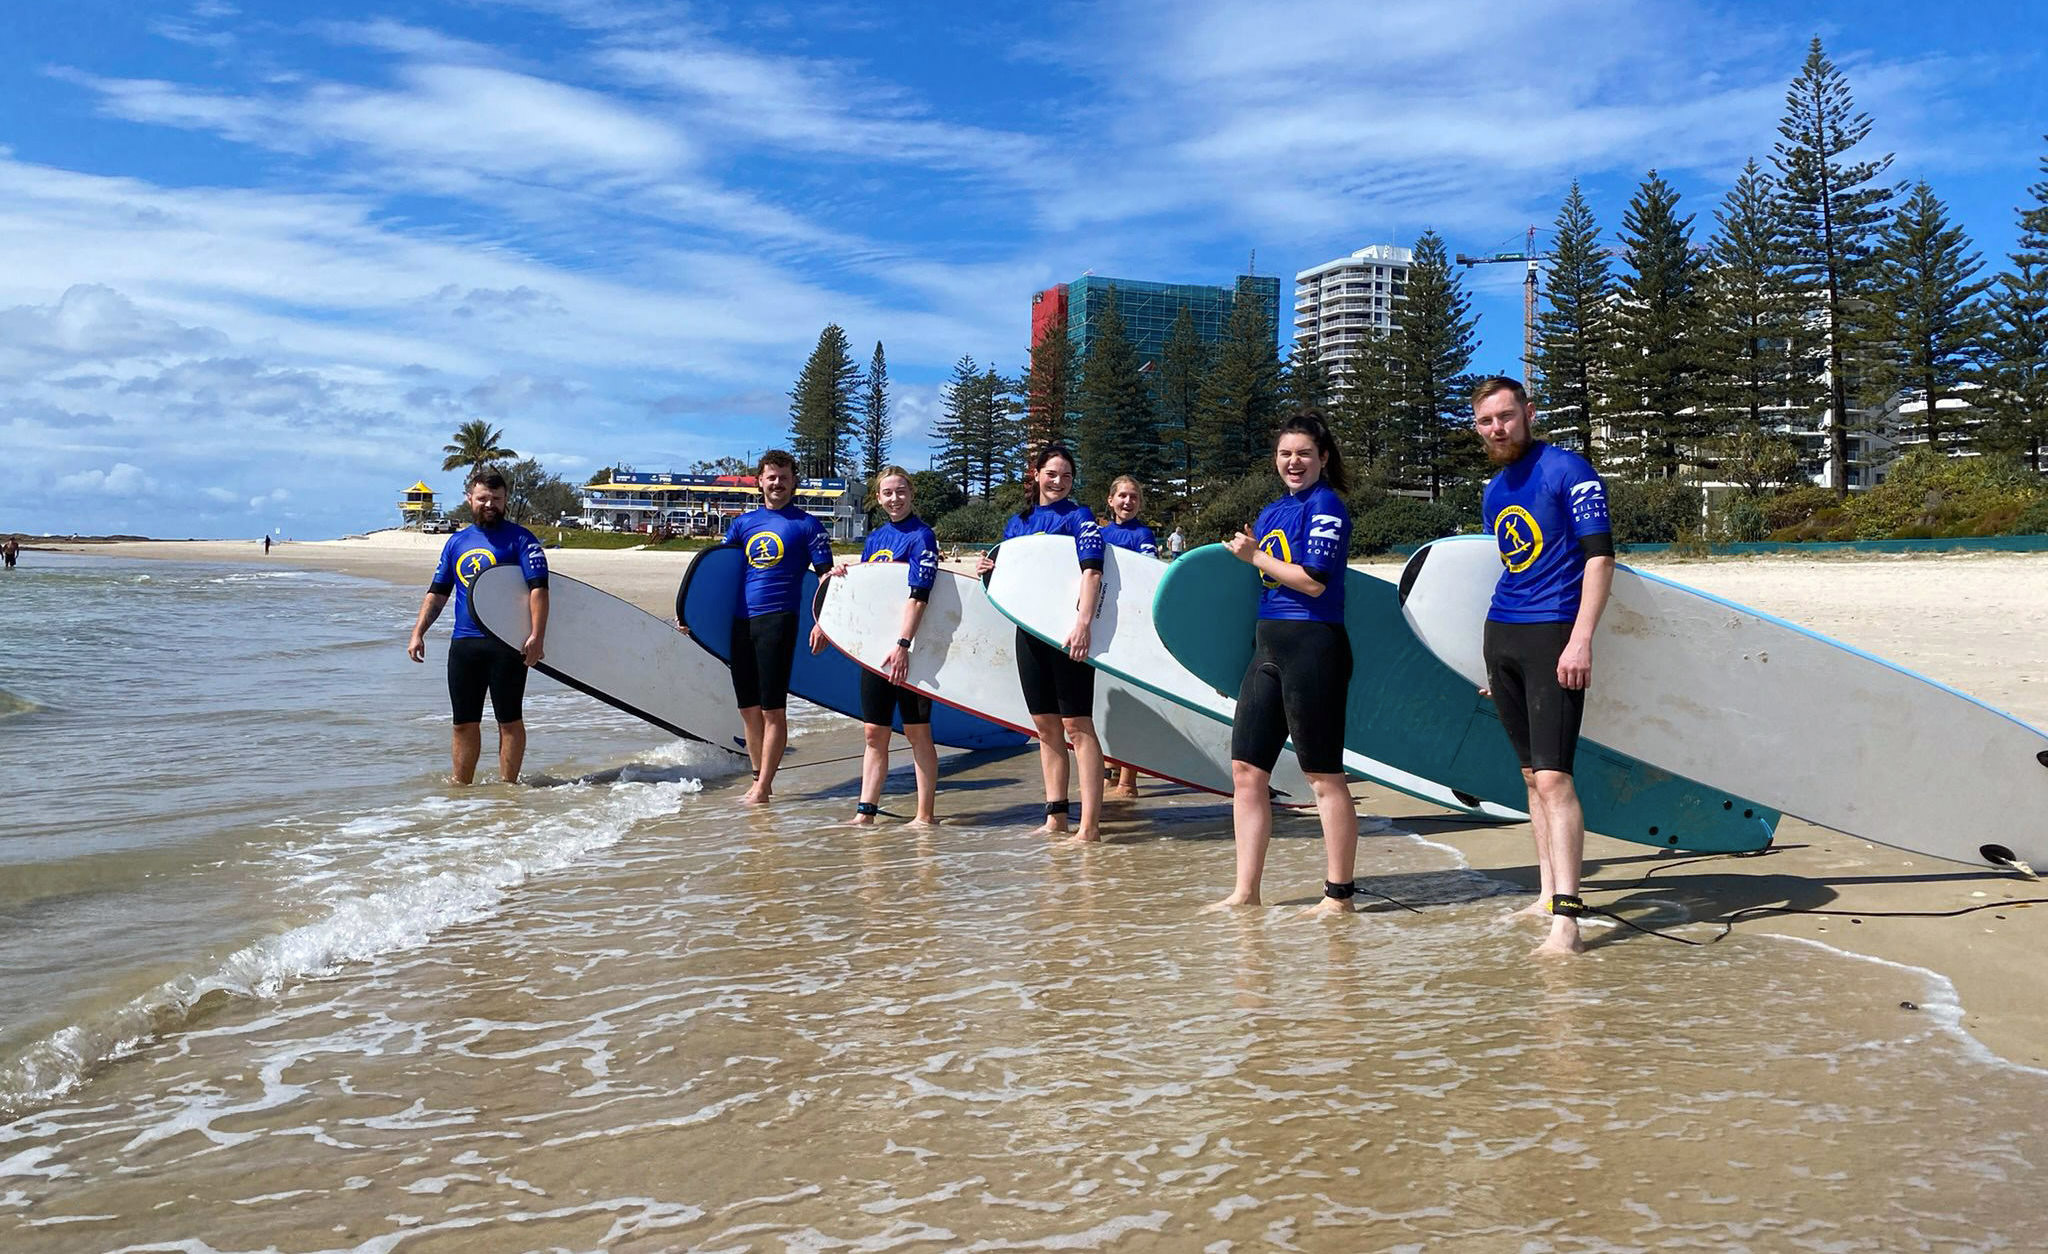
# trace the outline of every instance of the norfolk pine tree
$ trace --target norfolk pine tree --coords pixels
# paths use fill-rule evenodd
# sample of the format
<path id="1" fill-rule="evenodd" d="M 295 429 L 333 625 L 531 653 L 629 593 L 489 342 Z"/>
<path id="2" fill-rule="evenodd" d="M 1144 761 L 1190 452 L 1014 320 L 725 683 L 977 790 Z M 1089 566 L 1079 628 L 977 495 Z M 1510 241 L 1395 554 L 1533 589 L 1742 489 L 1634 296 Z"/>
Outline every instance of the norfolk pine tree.
<path id="1" fill-rule="evenodd" d="M 1710 434 L 1699 394 L 1700 359 L 1703 347 L 1702 262 L 1691 250 L 1691 216 L 1677 214 L 1679 194 L 1651 169 L 1624 213 L 1621 238 L 1626 272 L 1620 277 L 1614 316 L 1614 392 L 1616 417 L 1642 434 L 1642 468 L 1645 479 L 1676 479 L 1685 456 L 1680 448 L 1697 450 Z"/>
<path id="2" fill-rule="evenodd" d="M 1160 434 L 1167 472 L 1180 480 L 1180 492 L 1191 493 L 1195 477 L 1195 440 L 1203 379 L 1210 365 L 1210 350 L 1196 332 L 1190 309 L 1182 304 L 1170 330 L 1154 380 Z"/>
<path id="3" fill-rule="evenodd" d="M 1368 329 L 1345 368 L 1335 374 L 1335 394 L 1332 407 L 1333 432 L 1349 463 L 1360 467 L 1360 476 L 1389 477 L 1389 453 L 1397 438 L 1395 429 L 1399 372 L 1392 356 L 1394 348 L 1389 332 L 1377 327 Z"/>
<path id="4" fill-rule="evenodd" d="M 1330 406 L 1333 391 L 1329 370 L 1325 367 L 1315 343 L 1297 339 L 1293 345 L 1281 377 L 1281 405 L 1286 414 L 1312 412 L 1326 414 Z"/>
<path id="5" fill-rule="evenodd" d="M 1535 367 L 1540 379 L 1525 382 L 1540 395 L 1545 428 L 1551 432 L 1572 431 L 1579 453 L 1594 458 L 1594 426 L 1608 386 L 1606 375 L 1612 334 L 1610 297 L 1613 287 L 1597 224 L 1576 179 L 1556 219 L 1544 311 L 1538 315 Z"/>
<path id="6" fill-rule="evenodd" d="M 1211 367 L 1203 379 L 1196 425 L 1192 434 L 1196 479 L 1205 484 L 1230 483 L 1242 477 L 1263 455 L 1279 409 L 1279 367 L 1275 333 L 1256 302 L 1241 288 L 1226 324 L 1225 337 L 1213 356 Z"/>
<path id="7" fill-rule="evenodd" d="M 1398 364 L 1397 405 L 1403 447 L 1401 472 L 1412 481 L 1428 485 L 1432 500 L 1440 499 L 1444 488 L 1476 472 L 1483 458 L 1470 421 L 1468 397 L 1471 381 L 1467 373 L 1473 353 L 1476 318 L 1439 235 L 1426 230 L 1416 243 L 1400 317 L 1400 328 L 1393 338 L 1394 356 Z"/>
<path id="8" fill-rule="evenodd" d="M 987 499 L 995 484 L 1011 480 L 1021 459 L 1019 453 L 1024 436 L 1023 409 L 1018 402 L 1020 381 L 1000 374 L 992 364 L 979 376 L 971 398 L 973 407 L 971 460 L 976 468 L 981 495 Z"/>
<path id="9" fill-rule="evenodd" d="M 1989 442 L 1996 448 L 2024 456 L 2036 473 L 2044 469 L 2043 446 L 2048 443 L 2048 178 L 2029 186 L 2032 204 L 2017 210 L 2019 237 L 2016 250 L 2010 256 L 2011 268 L 1999 276 L 1990 385 L 1994 417 Z M 2040 169 L 2048 175 L 2048 158 L 2042 160 Z"/>
<path id="10" fill-rule="evenodd" d="M 1113 286 L 1107 292 L 1102 311 L 1094 317 L 1095 333 L 1082 366 L 1079 388 L 1079 426 L 1076 453 L 1077 491 L 1087 491 L 1090 500 L 1105 492 L 1117 475 L 1131 474 L 1145 484 L 1156 484 L 1161 458 L 1153 400 L 1143 375 L 1136 348 L 1127 337 Z"/>
<path id="11" fill-rule="evenodd" d="M 964 494 L 969 492 L 977 469 L 973 459 L 976 394 L 981 385 L 982 370 L 970 355 L 963 355 L 956 363 L 950 381 L 944 386 L 945 410 L 933 430 L 934 456 L 938 470 Z"/>
<path id="12" fill-rule="evenodd" d="M 1074 357 L 1066 318 L 1062 317 L 1047 328 L 1040 340 L 1032 346 L 1025 388 L 1027 396 L 1026 443 L 1033 448 L 1066 440 L 1075 403 Z"/>
<path id="13" fill-rule="evenodd" d="M 1798 312 L 1797 296 L 1785 271 L 1788 243 L 1774 184 L 1752 158 L 1716 212 L 1719 229 L 1711 240 L 1704 288 L 1706 312 L 1700 389 L 1703 403 L 1724 430 L 1710 461 L 1719 479 L 1743 484 L 1752 494 L 1797 472 L 1797 446 L 1774 430 L 1792 393 L 1795 355 L 1811 351 L 1812 341 Z"/>
<path id="14" fill-rule="evenodd" d="M 857 430 L 862 457 L 862 473 L 870 486 L 888 461 L 892 436 L 889 412 L 889 392 L 887 366 L 882 342 L 878 340 L 868 369 L 860 380 L 856 400 Z"/>
<path id="15" fill-rule="evenodd" d="M 854 395 L 860 375 L 850 357 L 848 340 L 842 328 L 830 323 L 823 330 L 791 393 L 791 448 L 799 466 L 799 473 L 808 476 L 835 477 L 849 473 L 854 466 L 851 454 Z"/>
<path id="16" fill-rule="evenodd" d="M 1892 163 L 1891 153 L 1871 162 L 1846 160 L 1872 127 L 1868 115 L 1857 112 L 1846 80 L 1825 54 L 1817 35 L 1801 72 L 1788 89 L 1775 157 L 1792 254 L 1790 269 L 1821 339 L 1822 378 L 1813 381 L 1815 398 L 1827 415 L 1828 476 L 1838 495 L 1847 495 L 1849 375 L 1863 367 L 1873 240 L 1886 217 L 1894 186 L 1878 181 Z"/>
<path id="17" fill-rule="evenodd" d="M 1918 393 L 1926 405 L 1925 422 L 1929 448 L 1939 451 L 1941 426 L 1938 404 L 1944 396 L 1954 396 L 1963 382 L 1974 382 L 1991 332 L 1991 313 L 1982 298 L 1991 281 L 1974 277 L 1982 268 L 1981 255 L 1970 251 L 1964 230 L 1949 223 L 1946 208 L 1924 180 L 1918 183 L 1881 235 L 1877 272 L 1886 352 L 1873 376 L 1886 394 L 1903 388 Z"/>

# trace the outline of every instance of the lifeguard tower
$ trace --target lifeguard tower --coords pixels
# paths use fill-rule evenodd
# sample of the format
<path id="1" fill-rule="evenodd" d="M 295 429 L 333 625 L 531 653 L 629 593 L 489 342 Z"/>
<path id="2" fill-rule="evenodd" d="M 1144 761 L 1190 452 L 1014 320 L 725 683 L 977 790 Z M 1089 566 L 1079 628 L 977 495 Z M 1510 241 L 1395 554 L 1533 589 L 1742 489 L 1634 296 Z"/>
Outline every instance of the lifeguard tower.
<path id="1" fill-rule="evenodd" d="M 435 499 L 435 493 L 421 479 L 405 491 L 398 505 L 402 518 L 402 526 L 416 528 L 439 515 Z"/>

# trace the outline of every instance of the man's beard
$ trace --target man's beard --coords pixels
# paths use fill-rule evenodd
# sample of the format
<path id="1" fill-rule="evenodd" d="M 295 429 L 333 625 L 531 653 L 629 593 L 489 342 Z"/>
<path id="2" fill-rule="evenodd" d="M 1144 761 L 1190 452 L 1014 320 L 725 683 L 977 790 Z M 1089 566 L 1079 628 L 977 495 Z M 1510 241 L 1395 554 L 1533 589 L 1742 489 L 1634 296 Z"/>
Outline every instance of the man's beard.
<path id="1" fill-rule="evenodd" d="M 505 514 L 503 509 L 494 505 L 486 505 L 477 507 L 474 512 L 477 522 L 488 525 L 503 521 Z"/>
<path id="2" fill-rule="evenodd" d="M 1525 434 L 1504 449 L 1492 442 L 1486 442 L 1485 447 L 1488 458 L 1494 465 L 1508 465 L 1517 461 L 1526 453 L 1533 443 L 1533 436 Z"/>

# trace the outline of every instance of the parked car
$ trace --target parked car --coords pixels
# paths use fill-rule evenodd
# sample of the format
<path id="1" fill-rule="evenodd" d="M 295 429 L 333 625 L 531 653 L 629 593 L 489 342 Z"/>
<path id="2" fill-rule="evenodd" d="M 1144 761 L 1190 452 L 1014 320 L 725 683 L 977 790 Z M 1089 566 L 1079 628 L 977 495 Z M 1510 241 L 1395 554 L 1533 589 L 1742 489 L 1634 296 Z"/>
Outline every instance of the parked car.
<path id="1" fill-rule="evenodd" d="M 559 518 L 556 525 L 563 528 L 578 529 L 589 529 L 592 525 L 591 521 L 580 515 L 566 514 Z"/>
<path id="2" fill-rule="evenodd" d="M 428 518 L 422 525 L 421 530 L 428 534 L 453 534 L 458 528 L 457 524 L 445 515 Z"/>

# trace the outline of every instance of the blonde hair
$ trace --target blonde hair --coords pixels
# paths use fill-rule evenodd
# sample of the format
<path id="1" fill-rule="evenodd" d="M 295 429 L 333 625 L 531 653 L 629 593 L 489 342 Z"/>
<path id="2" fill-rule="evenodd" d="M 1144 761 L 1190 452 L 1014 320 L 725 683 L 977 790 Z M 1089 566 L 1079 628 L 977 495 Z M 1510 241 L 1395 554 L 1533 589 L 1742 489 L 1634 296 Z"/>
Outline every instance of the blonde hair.
<path id="1" fill-rule="evenodd" d="M 1128 475 L 1121 475 L 1114 480 L 1105 499 L 1113 498 L 1118 490 L 1122 485 L 1129 484 L 1142 504 L 1144 496 L 1144 489 L 1141 483 L 1132 476 Z"/>
<path id="2" fill-rule="evenodd" d="M 915 493 L 915 481 L 910 472 L 902 467 L 894 464 L 883 467 L 876 475 L 870 487 L 870 499 L 879 501 L 880 488 L 883 481 L 890 477 L 902 477 Z"/>

